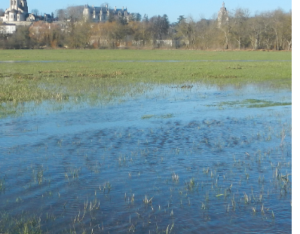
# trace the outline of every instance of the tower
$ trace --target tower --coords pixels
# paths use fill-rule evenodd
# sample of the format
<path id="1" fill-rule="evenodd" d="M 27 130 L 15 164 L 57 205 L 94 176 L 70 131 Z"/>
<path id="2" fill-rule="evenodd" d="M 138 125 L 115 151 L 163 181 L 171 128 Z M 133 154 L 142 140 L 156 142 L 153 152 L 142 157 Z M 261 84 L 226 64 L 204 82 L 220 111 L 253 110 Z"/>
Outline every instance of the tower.
<path id="1" fill-rule="evenodd" d="M 229 20 L 228 12 L 225 6 L 225 4 L 223 1 L 222 7 L 221 7 L 219 12 L 218 15 L 218 26 L 219 28 L 223 25 L 227 23 Z"/>
<path id="2" fill-rule="evenodd" d="M 28 13 L 28 9 L 27 2 L 26 0 L 21 0 L 20 3 L 20 7 L 24 12 Z"/>
<path id="3" fill-rule="evenodd" d="M 7 9 L 6 10 L 4 16 L 0 18 L 2 18 L 3 22 L 17 22 L 26 21 L 26 17 L 28 16 L 28 9 L 27 0 L 9 0 L 10 2 L 10 7 Z"/>
<path id="4" fill-rule="evenodd" d="M 20 4 L 20 0 L 11 0 L 11 9 L 18 10 L 18 8 Z"/>

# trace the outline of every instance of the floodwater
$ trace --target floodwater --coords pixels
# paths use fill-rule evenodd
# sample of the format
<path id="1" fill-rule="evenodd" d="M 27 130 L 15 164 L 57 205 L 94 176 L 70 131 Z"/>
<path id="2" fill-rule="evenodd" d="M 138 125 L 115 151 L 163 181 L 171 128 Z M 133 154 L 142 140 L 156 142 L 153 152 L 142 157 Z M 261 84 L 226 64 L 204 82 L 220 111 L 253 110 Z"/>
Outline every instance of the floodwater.
<path id="1" fill-rule="evenodd" d="M 144 95 L 103 106 L 83 106 L 71 110 L 67 109 L 51 113 L 43 112 L 43 107 L 34 113 L 27 113 L 20 117 L 0 119 L 0 232 L 24 230 L 25 225 L 29 230 L 40 230 L 46 233 L 84 232 L 93 233 L 291 233 L 291 193 L 292 187 L 291 164 L 291 91 L 260 90 L 254 86 L 248 86 L 240 89 L 208 87 L 195 84 L 184 86 L 155 86 Z"/>

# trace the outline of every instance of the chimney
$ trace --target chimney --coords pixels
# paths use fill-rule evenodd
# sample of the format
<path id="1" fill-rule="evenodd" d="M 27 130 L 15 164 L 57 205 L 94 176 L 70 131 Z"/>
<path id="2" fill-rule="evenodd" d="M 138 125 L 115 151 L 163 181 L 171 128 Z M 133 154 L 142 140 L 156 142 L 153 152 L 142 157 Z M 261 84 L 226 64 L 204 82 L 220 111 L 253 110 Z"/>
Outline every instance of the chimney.
<path id="1" fill-rule="evenodd" d="M 116 5 L 115 7 L 115 12 L 116 10 Z"/>

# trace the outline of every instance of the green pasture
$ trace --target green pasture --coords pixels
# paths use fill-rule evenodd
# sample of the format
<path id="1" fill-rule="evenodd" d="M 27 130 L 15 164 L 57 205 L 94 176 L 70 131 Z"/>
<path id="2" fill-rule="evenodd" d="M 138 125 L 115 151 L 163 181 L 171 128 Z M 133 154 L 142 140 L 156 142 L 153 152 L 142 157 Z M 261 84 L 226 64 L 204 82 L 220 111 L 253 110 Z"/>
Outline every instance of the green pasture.
<path id="1" fill-rule="evenodd" d="M 174 84 L 181 85 L 195 83 L 202 83 L 208 85 L 226 86 L 231 85 L 238 87 L 248 84 L 256 84 L 266 88 L 284 88 L 291 89 L 291 52 L 243 51 L 220 51 L 216 52 L 210 51 L 164 50 L 0 50 L 0 61 L 24 61 L 17 63 L 0 63 L 0 115 L 12 114 L 20 103 L 31 101 L 40 102 L 44 100 L 64 101 L 72 99 L 78 101 L 93 101 L 100 100 L 106 102 L 118 97 L 126 95 L 134 95 L 138 93 L 143 93 L 149 84 Z"/>
<path id="2" fill-rule="evenodd" d="M 76 60 L 85 61 L 97 61 L 120 60 L 291 60 L 291 52 L 283 51 L 212 51 L 190 50 L 0 50 L 0 61 L 5 61 L 9 60 L 22 61 L 27 60 L 31 61 L 44 60 L 57 60 L 78 61 Z"/>

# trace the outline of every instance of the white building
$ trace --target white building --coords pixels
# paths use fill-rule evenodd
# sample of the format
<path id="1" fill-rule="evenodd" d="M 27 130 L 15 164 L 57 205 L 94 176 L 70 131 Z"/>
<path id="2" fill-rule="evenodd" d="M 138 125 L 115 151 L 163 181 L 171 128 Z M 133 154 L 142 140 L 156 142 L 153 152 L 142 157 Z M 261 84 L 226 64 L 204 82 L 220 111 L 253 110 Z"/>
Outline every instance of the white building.
<path id="1" fill-rule="evenodd" d="M 218 27 L 220 28 L 222 26 L 227 24 L 229 20 L 229 17 L 228 12 L 225 6 L 225 4 L 223 1 L 222 7 L 221 7 L 219 12 L 218 15 Z"/>
<path id="2" fill-rule="evenodd" d="M 128 21 L 130 20 L 131 15 L 132 14 L 128 13 L 127 8 L 117 9 L 116 7 L 113 9 L 109 9 L 107 4 L 105 7 L 95 7 L 93 6 L 85 5 L 83 12 L 83 16 L 86 20 L 90 20 L 96 22 L 104 22 L 108 21 L 109 17 L 117 17 L 122 18 Z"/>
<path id="3" fill-rule="evenodd" d="M 0 26 L 0 34 L 12 34 L 16 32 L 18 26 L 30 26 L 33 22 L 37 21 L 41 21 L 52 22 L 53 20 L 53 16 L 48 14 L 44 14 L 44 16 L 39 16 L 29 13 L 28 14 L 28 9 L 27 0 L 9 0 L 10 2 L 10 7 L 5 11 L 4 16 L 0 17 L 0 22 L 3 22 Z"/>
<path id="4" fill-rule="evenodd" d="M 25 0 L 10 0 L 10 6 L 8 9 L 7 8 L 3 17 L 1 17 L 3 22 L 8 22 L 6 23 L 14 22 L 12 23 L 26 21 L 26 19 L 28 15 L 28 10 L 27 1 Z"/>
<path id="5" fill-rule="evenodd" d="M 16 25 L 12 24 L 2 24 L 4 25 L 0 25 L 0 34 L 12 34 L 16 32 Z"/>

